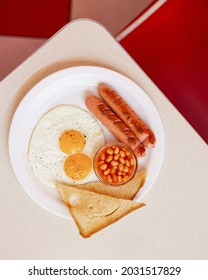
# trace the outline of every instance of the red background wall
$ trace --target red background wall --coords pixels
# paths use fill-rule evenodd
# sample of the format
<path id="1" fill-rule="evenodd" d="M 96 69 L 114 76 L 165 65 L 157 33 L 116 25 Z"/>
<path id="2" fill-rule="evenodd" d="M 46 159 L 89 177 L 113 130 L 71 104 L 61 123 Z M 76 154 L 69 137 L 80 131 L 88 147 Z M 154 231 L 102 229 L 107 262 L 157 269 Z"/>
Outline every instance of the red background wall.
<path id="1" fill-rule="evenodd" d="M 121 41 L 122 45 L 177 108 L 185 117 L 208 144 L 208 80 L 207 76 L 208 72 L 208 1 L 206 0 L 169 0 L 149 18 Z"/>
<path id="2" fill-rule="evenodd" d="M 11 35 L 24 36 L 39 37 L 43 37 L 47 38 L 51 36 L 56 32 L 68 22 L 69 22 L 70 12 L 70 0 L 37 0 L 33 1 L 25 0 L 0 0 L 0 35 Z"/>

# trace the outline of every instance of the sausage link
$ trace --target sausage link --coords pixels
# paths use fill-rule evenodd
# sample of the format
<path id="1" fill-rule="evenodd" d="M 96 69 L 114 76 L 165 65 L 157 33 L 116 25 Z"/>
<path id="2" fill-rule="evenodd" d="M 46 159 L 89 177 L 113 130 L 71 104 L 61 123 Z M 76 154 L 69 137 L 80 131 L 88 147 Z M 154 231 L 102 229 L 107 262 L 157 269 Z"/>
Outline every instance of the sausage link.
<path id="1" fill-rule="evenodd" d="M 114 89 L 104 84 L 100 84 L 98 88 L 98 92 L 101 97 L 107 104 L 118 116 L 132 131 L 134 134 L 143 145 L 148 148 L 152 148 L 155 146 L 156 140 L 154 133 L 151 130 L 136 113 L 120 96 Z"/>
<path id="2" fill-rule="evenodd" d="M 138 157 L 142 157 L 144 156 L 146 151 L 144 146 L 142 145 L 129 128 L 125 125 L 123 121 L 121 121 L 115 113 L 103 102 L 98 97 L 94 96 L 88 96 L 85 101 L 85 103 L 90 112 L 107 128 L 108 128 L 111 133 L 120 141 L 130 146 L 135 152 Z"/>

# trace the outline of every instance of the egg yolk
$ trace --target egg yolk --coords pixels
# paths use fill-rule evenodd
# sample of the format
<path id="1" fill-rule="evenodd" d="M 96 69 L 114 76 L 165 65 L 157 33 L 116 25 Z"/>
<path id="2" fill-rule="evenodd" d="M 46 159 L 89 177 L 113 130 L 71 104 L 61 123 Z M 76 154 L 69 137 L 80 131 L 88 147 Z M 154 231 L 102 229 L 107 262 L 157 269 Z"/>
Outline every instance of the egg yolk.
<path id="1" fill-rule="evenodd" d="M 66 173 L 68 177 L 72 178 L 74 180 L 80 180 L 86 177 L 90 172 L 92 168 L 92 163 L 90 158 L 86 155 L 82 153 L 77 153 L 79 154 L 74 154 L 68 157 L 65 162 L 64 167 L 65 173 Z"/>
<path id="2" fill-rule="evenodd" d="M 61 150 L 65 153 L 69 154 L 73 152 L 81 152 L 83 149 L 85 145 L 85 137 L 79 131 L 73 130 L 68 130 L 63 133 L 59 139 L 59 145 Z"/>

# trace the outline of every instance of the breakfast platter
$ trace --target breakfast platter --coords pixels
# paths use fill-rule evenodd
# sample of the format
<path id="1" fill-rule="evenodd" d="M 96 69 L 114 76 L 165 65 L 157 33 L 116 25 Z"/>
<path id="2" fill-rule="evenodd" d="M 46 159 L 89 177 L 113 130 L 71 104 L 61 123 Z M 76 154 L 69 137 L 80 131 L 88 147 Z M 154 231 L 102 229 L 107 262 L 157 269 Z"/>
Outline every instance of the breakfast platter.
<path id="1" fill-rule="evenodd" d="M 152 187 L 159 173 L 163 160 L 165 143 L 163 128 L 159 113 L 151 100 L 145 92 L 136 84 L 128 78 L 117 72 L 102 67 L 86 66 L 78 66 L 69 68 L 56 72 L 45 78 L 33 87 L 22 100 L 15 113 L 11 124 L 9 136 L 9 151 L 11 163 L 15 174 L 21 186 L 29 196 L 32 199 L 43 208 L 61 217 L 70 218 L 68 210 L 61 200 L 56 188 L 56 182 L 59 181 L 64 184 L 71 184 L 74 186 L 99 181 L 94 171 L 82 177 L 78 171 L 78 178 L 71 167 L 72 157 L 67 157 L 71 152 L 73 156 L 73 162 L 76 160 L 87 165 L 88 158 L 94 158 L 97 150 L 106 144 L 119 141 L 117 135 L 113 134 L 111 129 L 107 128 L 101 120 L 94 115 L 86 100 L 89 100 L 91 96 L 99 98 L 98 88 L 100 84 L 107 85 L 116 90 L 120 95 L 148 126 L 154 133 L 156 141 L 154 148 L 149 149 L 145 149 L 145 155 L 138 156 L 137 166 L 138 170 L 147 170 L 147 176 L 144 184 L 141 189 L 135 196 L 133 200 L 138 203 Z M 73 143 L 68 146 L 73 147 L 69 152 L 65 141 L 68 136 L 69 129 L 72 134 L 77 132 L 78 146 Z M 84 141 L 80 138 L 79 134 L 84 135 Z M 111 188 L 117 188 L 115 185 Z M 141 148 L 139 152 L 141 155 Z M 65 163 L 63 167 L 63 160 Z"/>

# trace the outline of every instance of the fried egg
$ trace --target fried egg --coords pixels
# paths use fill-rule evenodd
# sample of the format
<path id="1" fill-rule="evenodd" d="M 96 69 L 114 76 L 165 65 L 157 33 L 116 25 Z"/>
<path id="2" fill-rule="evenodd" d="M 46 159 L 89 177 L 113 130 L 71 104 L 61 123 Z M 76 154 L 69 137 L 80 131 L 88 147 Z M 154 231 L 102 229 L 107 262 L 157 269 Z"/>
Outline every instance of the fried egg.
<path id="1" fill-rule="evenodd" d="M 97 180 L 93 170 L 93 159 L 96 152 L 99 148 L 105 144 L 105 140 L 103 131 L 94 117 L 86 111 L 78 107 L 69 105 L 60 105 L 47 112 L 38 122 L 33 131 L 28 148 L 28 161 L 35 176 L 45 184 L 51 187 L 55 187 L 56 183 L 60 182 L 72 184 L 81 184 Z"/>

